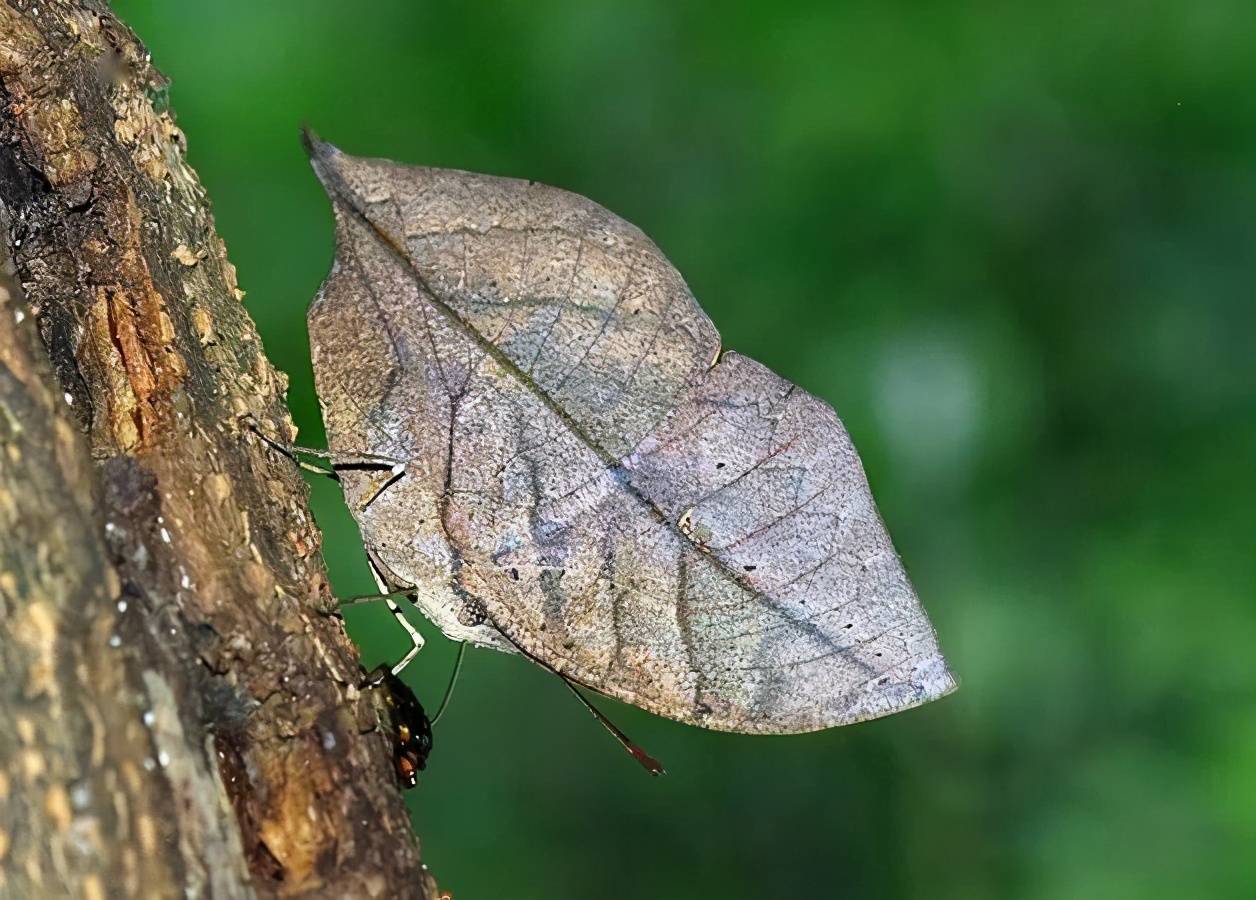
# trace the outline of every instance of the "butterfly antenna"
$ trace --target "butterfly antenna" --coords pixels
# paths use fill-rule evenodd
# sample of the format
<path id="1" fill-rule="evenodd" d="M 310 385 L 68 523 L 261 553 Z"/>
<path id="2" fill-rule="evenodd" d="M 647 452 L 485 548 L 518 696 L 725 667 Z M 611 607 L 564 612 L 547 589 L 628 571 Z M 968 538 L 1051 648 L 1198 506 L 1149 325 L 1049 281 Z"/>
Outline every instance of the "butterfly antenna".
<path id="1" fill-rule="evenodd" d="M 640 765 L 652 775 L 657 776 L 667 773 L 662 764 L 634 742 L 588 699 L 578 689 L 563 673 L 554 672 L 579 701 Z"/>
<path id="2" fill-rule="evenodd" d="M 459 646 L 452 674 L 443 697 L 435 714 L 430 721 L 431 726 L 435 726 L 445 712 L 448 706 L 463 664 L 467 645 L 465 641 L 461 641 Z"/>
<path id="3" fill-rule="evenodd" d="M 488 620 L 498 632 L 521 654 L 558 677 L 577 699 L 594 717 L 646 771 L 655 776 L 665 774 L 665 770 L 661 763 L 633 741 L 590 701 L 583 695 L 569 678 L 549 664 L 524 648 L 489 615 Z"/>

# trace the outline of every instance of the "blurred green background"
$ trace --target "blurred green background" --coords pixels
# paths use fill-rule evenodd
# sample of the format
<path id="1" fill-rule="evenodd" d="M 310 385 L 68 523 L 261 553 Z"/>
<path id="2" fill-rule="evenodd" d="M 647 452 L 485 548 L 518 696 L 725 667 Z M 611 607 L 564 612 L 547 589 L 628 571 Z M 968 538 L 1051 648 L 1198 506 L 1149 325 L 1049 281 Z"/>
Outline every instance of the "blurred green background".
<path id="1" fill-rule="evenodd" d="M 331 215 L 296 138 L 303 121 L 350 152 L 539 179 L 592 197 L 643 228 L 678 265 L 731 346 L 764 362 L 834 404 L 858 443 L 881 508 L 964 687 L 950 699 L 889 719 L 804 737 L 752 738 L 706 733 L 605 701 L 620 725 L 668 764 L 669 776 L 652 781 L 634 766 L 552 678 L 517 658 L 472 651 L 421 788 L 409 797 L 430 866 L 458 898 L 1116 898 L 1251 897 L 1256 889 L 1256 138 L 1256 4 L 1244 2 L 840 3 L 689 4 L 534 0 L 486 4 L 117 0 L 173 83 L 172 100 L 272 359 L 292 376 L 291 403 L 305 443 L 321 444 L 303 315 L 332 258 Z M 331 482 L 311 485 L 335 587 L 344 596 L 373 591 L 355 527 Z M 406 677 L 433 707 L 445 687 L 453 648 L 422 622 L 430 644 Z M 403 652 L 405 636 L 378 610 L 351 619 L 369 666 Z"/>

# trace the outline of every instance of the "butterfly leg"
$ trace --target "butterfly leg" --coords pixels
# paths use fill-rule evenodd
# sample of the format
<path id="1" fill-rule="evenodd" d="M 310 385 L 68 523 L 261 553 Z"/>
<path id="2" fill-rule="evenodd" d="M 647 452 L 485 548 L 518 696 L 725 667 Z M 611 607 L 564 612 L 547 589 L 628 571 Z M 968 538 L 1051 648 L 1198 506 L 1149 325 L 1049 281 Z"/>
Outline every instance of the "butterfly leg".
<path id="1" fill-rule="evenodd" d="M 406 631 L 412 642 L 412 646 L 402 659 L 391 668 L 392 675 L 398 675 L 414 658 L 425 644 L 425 640 L 420 633 L 406 617 L 398 604 L 392 598 L 386 598 L 386 602 L 391 612 Z"/>
<path id="2" fill-rule="evenodd" d="M 262 431 L 251 416 L 245 416 L 246 426 L 264 442 L 292 460 L 302 469 L 335 478 L 339 468 L 359 468 L 390 469 L 390 483 L 404 473 L 406 461 L 384 455 L 363 451 L 340 453 L 282 443 L 271 438 Z M 301 455 L 309 456 L 325 461 L 326 467 L 321 467 L 300 459 Z"/>
<path id="3" fill-rule="evenodd" d="M 247 425 L 262 441 L 290 458 L 302 469 L 338 479 L 337 469 L 346 467 L 363 468 L 385 468 L 389 470 L 387 478 L 372 493 L 362 507 L 364 509 L 389 487 L 406 474 L 406 461 L 367 452 L 343 454 L 279 443 L 264 434 L 251 416 L 246 416 Z M 337 605 L 336 609 L 327 611 L 328 615 L 339 615 L 342 607 L 384 598 L 390 611 L 406 631 L 412 642 L 412 647 L 392 669 L 392 674 L 396 675 L 410 663 L 424 645 L 424 638 L 406 617 L 394 597 L 406 591 L 390 591 L 373 558 L 370 562 L 372 571 L 380 591 L 380 595 L 355 598 Z M 328 468 L 322 468 L 300 459 L 299 454 L 309 455 L 327 462 Z M 377 683 L 378 679 L 372 679 L 370 683 Z"/>
<path id="4" fill-rule="evenodd" d="M 391 672 L 394 676 L 399 674 L 414 658 L 424 645 L 425 640 L 416 628 L 405 616 L 403 611 L 394 598 L 398 592 L 389 592 L 387 582 L 372 554 L 368 553 L 368 560 L 372 573 L 390 611 L 406 631 L 412 642 L 412 646 L 402 659 L 391 668 Z"/>
<path id="5" fill-rule="evenodd" d="M 336 600 L 334 606 L 328 609 L 320 610 L 320 613 L 326 616 L 343 618 L 342 609 L 380 601 L 390 597 L 409 597 L 410 591 L 400 590 L 384 594 L 379 593 L 357 596 L 341 600 Z"/>
<path id="6" fill-rule="evenodd" d="M 378 486 L 374 488 L 366 501 L 361 504 L 360 511 L 364 511 L 386 490 L 407 474 L 406 469 L 407 463 L 399 463 L 393 465 L 390 469 L 387 475 Z"/>
<path id="7" fill-rule="evenodd" d="M 369 496 L 360 506 L 359 511 L 364 511 L 386 490 L 407 474 L 407 462 L 383 455 L 366 452 L 335 453 L 317 449 L 285 444 L 275 441 L 264 434 L 250 417 L 246 417 L 248 426 L 263 441 L 289 458 L 302 470 L 339 480 L 339 470 L 347 468 L 360 469 L 388 469 L 381 482 L 378 478 L 372 479 L 376 484 Z M 303 454 L 325 461 L 326 465 L 318 465 L 299 458 Z"/>

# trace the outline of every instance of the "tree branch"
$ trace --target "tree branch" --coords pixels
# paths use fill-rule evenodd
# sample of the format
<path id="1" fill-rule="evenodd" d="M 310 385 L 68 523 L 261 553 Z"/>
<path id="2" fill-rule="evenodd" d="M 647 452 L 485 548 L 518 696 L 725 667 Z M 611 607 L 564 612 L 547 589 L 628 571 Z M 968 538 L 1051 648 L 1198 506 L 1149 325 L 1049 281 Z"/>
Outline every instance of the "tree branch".
<path id="1" fill-rule="evenodd" d="M 252 415 L 270 435 L 296 437 L 282 398 L 287 381 L 266 359 L 214 225 L 205 192 L 183 158 L 184 138 L 163 106 L 166 84 L 136 37 L 99 2 L 0 0 L 0 242 L 12 280 L 0 293 L 0 894 L 19 896 L 433 896 L 436 887 L 422 865 L 393 771 L 391 738 L 380 726 L 384 705 L 374 691 L 359 692 L 358 655 L 338 620 L 319 613 L 333 604 L 303 483 L 293 465 L 240 427 L 241 416 Z"/>

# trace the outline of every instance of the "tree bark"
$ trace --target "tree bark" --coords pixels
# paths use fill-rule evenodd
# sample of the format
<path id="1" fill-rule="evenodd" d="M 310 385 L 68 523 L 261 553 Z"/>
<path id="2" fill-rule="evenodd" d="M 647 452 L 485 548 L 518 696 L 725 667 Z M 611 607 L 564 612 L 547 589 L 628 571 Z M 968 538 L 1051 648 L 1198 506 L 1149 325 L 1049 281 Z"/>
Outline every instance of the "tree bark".
<path id="1" fill-rule="evenodd" d="M 184 162 L 184 139 L 164 105 L 166 83 L 136 37 L 98 0 L 0 0 L 0 255 L 9 279 L 0 285 L 0 897 L 239 897 L 268 896 L 431 897 L 437 890 L 421 861 L 397 784 L 383 698 L 359 689 L 359 658 L 334 609 L 304 484 L 294 466 L 241 427 L 245 415 L 282 440 L 296 437 L 282 398 L 287 382 L 264 355 L 196 174 Z"/>

